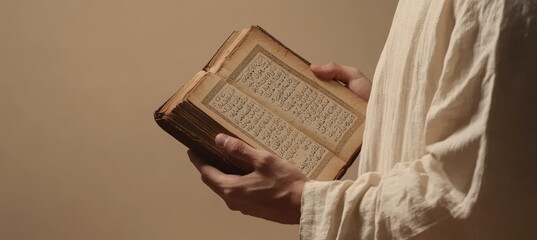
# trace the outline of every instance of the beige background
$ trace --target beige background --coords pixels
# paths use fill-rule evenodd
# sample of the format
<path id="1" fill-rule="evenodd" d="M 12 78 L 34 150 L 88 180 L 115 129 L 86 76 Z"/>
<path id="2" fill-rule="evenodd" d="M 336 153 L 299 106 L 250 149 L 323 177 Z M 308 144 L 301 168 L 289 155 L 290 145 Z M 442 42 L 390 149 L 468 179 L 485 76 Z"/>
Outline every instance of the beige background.
<path id="1" fill-rule="evenodd" d="M 257 219 L 229 211 L 221 200 L 202 184 L 197 173 L 186 157 L 186 149 L 160 129 L 152 119 L 153 111 L 205 64 L 231 31 L 253 24 L 261 25 L 288 46 L 313 63 L 335 61 L 360 67 L 371 77 L 385 39 L 397 0 L 371 1 L 360 0 L 334 1 L 303 0 L 299 1 L 204 1 L 156 0 L 150 1 L 68 0 L 2 0 L 0 7 L 0 239 L 293 239 L 297 238 L 298 226 L 286 226 Z"/>

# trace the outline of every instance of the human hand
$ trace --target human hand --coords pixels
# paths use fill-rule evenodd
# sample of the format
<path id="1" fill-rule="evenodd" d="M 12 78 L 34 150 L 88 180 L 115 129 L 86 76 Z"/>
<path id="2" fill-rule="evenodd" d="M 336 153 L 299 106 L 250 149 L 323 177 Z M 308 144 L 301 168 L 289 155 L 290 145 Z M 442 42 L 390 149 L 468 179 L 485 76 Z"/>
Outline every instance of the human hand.
<path id="1" fill-rule="evenodd" d="M 337 64 L 332 62 L 321 66 L 317 65 L 310 65 L 310 68 L 314 74 L 318 77 L 322 79 L 330 79 L 342 82 L 348 88 L 353 92 L 363 99 L 368 102 L 371 90 L 372 82 L 363 75 L 361 71 L 353 67 L 342 65 Z"/>
<path id="2" fill-rule="evenodd" d="M 220 147 L 235 158 L 239 158 L 251 164 L 253 168 L 253 172 L 243 176 L 226 174 L 209 165 L 190 150 L 188 152 L 189 158 L 201 174 L 201 180 L 224 200 L 227 205 L 231 210 L 238 211 L 244 214 L 262 218 L 280 223 L 291 224 L 298 224 L 300 220 L 300 213 L 302 192 L 304 184 L 309 179 L 296 168 L 286 161 L 268 152 L 255 149 L 238 139 L 222 134 L 218 134 L 215 139 L 216 145 Z"/>

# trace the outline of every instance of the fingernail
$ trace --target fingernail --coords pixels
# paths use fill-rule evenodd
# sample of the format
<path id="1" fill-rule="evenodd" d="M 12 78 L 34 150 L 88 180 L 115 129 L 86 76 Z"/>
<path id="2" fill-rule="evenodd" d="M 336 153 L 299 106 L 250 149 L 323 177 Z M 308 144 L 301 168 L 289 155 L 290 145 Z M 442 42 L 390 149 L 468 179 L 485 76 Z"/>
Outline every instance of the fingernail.
<path id="1" fill-rule="evenodd" d="M 311 69 L 315 69 L 318 70 L 322 69 L 322 66 L 313 64 L 311 64 L 310 67 Z"/>
<path id="2" fill-rule="evenodd" d="M 220 147 L 224 147 L 226 141 L 229 137 L 228 135 L 221 133 L 219 134 L 215 137 L 215 141 L 216 145 Z"/>

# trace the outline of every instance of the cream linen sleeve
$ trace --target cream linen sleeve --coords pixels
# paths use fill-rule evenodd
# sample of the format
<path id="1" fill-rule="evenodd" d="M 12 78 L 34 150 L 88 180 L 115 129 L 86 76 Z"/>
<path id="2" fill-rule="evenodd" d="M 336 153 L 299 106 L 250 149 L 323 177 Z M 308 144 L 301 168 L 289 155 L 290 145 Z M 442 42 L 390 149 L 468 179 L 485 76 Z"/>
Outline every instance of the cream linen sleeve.
<path id="1" fill-rule="evenodd" d="M 425 89 L 409 84 L 388 93 L 376 86 L 384 81 L 394 84 L 395 79 L 383 79 L 376 76 L 366 126 L 366 141 L 374 139 L 379 142 L 367 142 L 364 151 L 371 151 L 372 145 L 404 145 L 403 150 L 395 146 L 391 151 L 403 152 L 403 154 L 377 154 L 368 152 L 367 156 L 406 156 L 406 142 L 415 142 L 415 148 L 423 149 L 422 153 L 413 159 L 393 163 L 389 170 L 361 174 L 356 181 L 307 182 L 303 193 L 300 238 L 305 240 L 328 239 L 535 239 L 536 198 L 537 127 L 537 103 L 537 4 L 533 1 L 437 1 L 427 1 L 429 11 L 432 4 L 442 4 L 454 20 L 438 78 L 425 80 L 436 82 Z M 372 132 L 382 132 L 368 127 L 390 124 L 382 121 L 387 113 L 397 119 L 404 113 L 406 123 L 423 120 L 422 131 L 410 129 L 393 138 L 371 138 Z M 410 94 L 409 101 L 415 96 L 425 96 L 419 106 L 406 108 L 396 107 L 397 99 L 412 91 L 418 91 L 416 95 Z M 395 34 L 394 25 L 405 16 L 404 10 L 419 8 L 422 1 L 401 1 L 390 34 Z M 402 59 L 385 59 L 397 45 L 396 39 L 390 35 L 378 67 L 389 71 L 389 60 L 397 61 Z M 416 65 L 428 63 L 402 57 L 407 61 L 414 61 L 401 77 L 414 78 L 418 73 Z M 387 159 L 366 159 L 381 162 Z M 427 10 L 420 13 L 431 15 Z M 383 151 L 390 149 L 375 147 Z"/>

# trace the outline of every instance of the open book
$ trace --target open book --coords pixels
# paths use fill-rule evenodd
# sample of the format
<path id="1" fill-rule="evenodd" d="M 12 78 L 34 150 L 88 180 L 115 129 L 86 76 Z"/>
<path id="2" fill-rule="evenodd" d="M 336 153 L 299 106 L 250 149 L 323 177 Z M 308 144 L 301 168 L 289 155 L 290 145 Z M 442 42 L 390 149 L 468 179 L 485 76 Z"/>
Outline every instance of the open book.
<path id="1" fill-rule="evenodd" d="M 182 87 L 162 106 L 155 113 L 156 122 L 166 131 L 185 145 L 225 172 L 239 174 L 244 174 L 251 171 L 249 164 L 240 159 L 235 159 L 224 153 L 215 145 L 214 138 L 219 133 L 225 133 L 239 138 L 255 148 L 268 151 L 292 163 L 311 179 L 328 180 L 340 178 L 359 153 L 361 145 L 365 118 L 366 102 L 336 81 L 319 80 L 310 70 L 309 63 L 279 42 L 258 26 L 253 26 L 242 30 L 233 32 L 204 68 L 194 76 L 192 80 Z"/>

